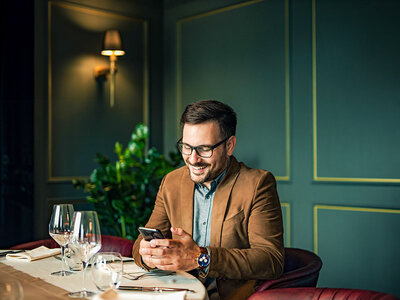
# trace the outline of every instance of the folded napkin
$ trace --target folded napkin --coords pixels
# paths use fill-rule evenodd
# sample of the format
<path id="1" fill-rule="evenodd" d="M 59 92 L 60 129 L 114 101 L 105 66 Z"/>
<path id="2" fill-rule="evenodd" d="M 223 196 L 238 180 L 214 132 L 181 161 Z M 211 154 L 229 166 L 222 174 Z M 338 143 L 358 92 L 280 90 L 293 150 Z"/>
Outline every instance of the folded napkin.
<path id="1" fill-rule="evenodd" d="M 119 293 L 111 289 L 95 296 L 92 300 L 145 300 L 149 299 L 156 300 L 185 300 L 186 291 L 172 292 L 161 292 L 163 293 L 157 292 L 139 292 Z"/>
<path id="2" fill-rule="evenodd" d="M 9 260 L 20 261 L 24 261 L 28 262 L 48 257 L 60 254 L 61 253 L 61 249 L 60 248 L 50 249 L 44 246 L 40 246 L 40 247 L 28 251 L 16 253 L 10 253 L 5 256 Z"/>

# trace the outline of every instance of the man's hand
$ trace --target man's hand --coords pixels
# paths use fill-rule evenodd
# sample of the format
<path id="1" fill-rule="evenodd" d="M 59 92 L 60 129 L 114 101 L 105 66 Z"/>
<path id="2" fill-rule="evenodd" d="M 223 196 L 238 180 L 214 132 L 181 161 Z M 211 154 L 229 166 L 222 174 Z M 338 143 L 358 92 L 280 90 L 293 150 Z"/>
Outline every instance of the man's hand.
<path id="1" fill-rule="evenodd" d="M 145 241 L 143 238 L 140 243 L 140 247 L 139 252 L 140 253 L 142 257 L 142 261 L 150 268 L 154 268 L 157 267 L 153 264 L 152 263 L 150 259 L 151 258 L 151 254 L 147 254 L 147 253 L 151 253 L 152 247 L 149 241 Z"/>
<path id="2" fill-rule="evenodd" d="M 179 236 L 179 239 L 154 239 L 148 242 L 141 240 L 139 252 L 142 256 L 143 262 L 148 266 L 152 268 L 156 267 L 163 270 L 169 270 L 173 271 L 180 270 L 187 271 L 195 269 L 197 267 L 197 263 L 195 259 L 200 253 L 200 247 L 195 242 L 192 237 L 181 228 L 171 228 L 171 232 Z"/>

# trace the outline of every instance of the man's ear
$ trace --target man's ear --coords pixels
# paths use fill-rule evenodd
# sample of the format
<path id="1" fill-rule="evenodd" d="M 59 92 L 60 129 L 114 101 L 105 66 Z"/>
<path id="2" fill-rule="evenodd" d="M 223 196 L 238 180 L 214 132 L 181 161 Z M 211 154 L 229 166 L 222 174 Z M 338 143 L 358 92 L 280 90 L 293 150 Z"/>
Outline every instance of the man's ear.
<path id="1" fill-rule="evenodd" d="M 234 149 L 236 144 L 236 138 L 235 136 L 231 136 L 227 141 L 226 143 L 226 147 L 228 156 L 232 156 L 233 154 Z"/>

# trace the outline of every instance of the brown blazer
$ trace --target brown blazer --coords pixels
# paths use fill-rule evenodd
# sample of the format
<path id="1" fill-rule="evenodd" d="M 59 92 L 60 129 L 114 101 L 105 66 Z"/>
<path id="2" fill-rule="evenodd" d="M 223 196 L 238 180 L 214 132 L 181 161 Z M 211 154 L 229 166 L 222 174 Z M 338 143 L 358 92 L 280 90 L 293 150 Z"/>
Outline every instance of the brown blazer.
<path id="1" fill-rule="evenodd" d="M 258 169 L 252 169 L 239 162 L 232 155 L 229 169 L 217 188 L 215 193 L 212 210 L 210 254 L 210 264 L 207 277 L 216 278 L 218 290 L 221 299 L 246 299 L 253 291 L 257 280 L 265 280 L 279 277 L 283 271 L 284 251 L 282 217 L 280 204 L 276 188 L 276 180 L 270 172 Z M 161 183 L 153 211 L 146 227 L 160 229 L 167 237 L 171 238 L 170 227 L 179 227 L 192 235 L 193 229 L 193 205 L 194 183 L 190 178 L 188 167 L 184 166 L 166 175 Z M 139 266 L 144 267 L 139 252 L 139 245 L 142 238 L 140 235 L 133 246 L 133 257 Z"/>

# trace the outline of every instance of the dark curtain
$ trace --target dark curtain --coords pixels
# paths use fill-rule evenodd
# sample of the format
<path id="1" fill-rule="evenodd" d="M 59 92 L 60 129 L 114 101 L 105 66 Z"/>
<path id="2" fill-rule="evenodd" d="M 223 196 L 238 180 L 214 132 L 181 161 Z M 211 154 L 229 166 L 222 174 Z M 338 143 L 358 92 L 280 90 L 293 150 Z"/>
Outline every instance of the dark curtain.
<path id="1" fill-rule="evenodd" d="M 0 37 L 1 41 L 0 46 L 0 249 L 25 241 L 33 239 L 33 129 L 34 71 L 34 0 L 12 1 L 0 0 Z"/>

